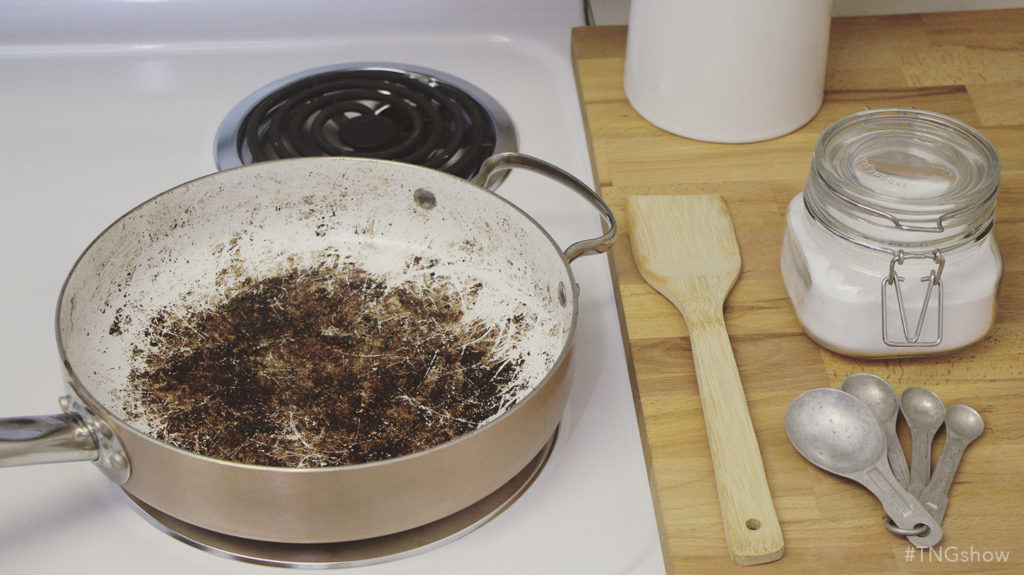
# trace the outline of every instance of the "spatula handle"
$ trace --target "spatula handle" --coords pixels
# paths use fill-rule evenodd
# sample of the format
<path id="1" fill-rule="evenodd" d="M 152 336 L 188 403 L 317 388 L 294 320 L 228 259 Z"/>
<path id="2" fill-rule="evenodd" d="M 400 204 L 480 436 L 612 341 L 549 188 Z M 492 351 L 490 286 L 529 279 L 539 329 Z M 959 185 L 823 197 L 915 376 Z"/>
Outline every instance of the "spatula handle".
<path id="1" fill-rule="evenodd" d="M 784 545 L 780 526 L 776 514 L 738 371 L 721 309 L 689 308 L 684 311 L 689 332 L 704 416 L 725 530 L 727 547 L 734 562 L 740 565 L 753 565 L 777 560 L 782 556 Z"/>

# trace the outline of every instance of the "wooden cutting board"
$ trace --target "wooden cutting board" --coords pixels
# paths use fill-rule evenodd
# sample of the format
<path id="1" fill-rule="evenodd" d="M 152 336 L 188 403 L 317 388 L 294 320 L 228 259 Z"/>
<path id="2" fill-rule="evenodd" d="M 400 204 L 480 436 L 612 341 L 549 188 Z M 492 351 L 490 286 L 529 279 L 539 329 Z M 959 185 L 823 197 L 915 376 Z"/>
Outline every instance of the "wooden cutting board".
<path id="1" fill-rule="evenodd" d="M 1024 573 L 1024 268 L 1024 10 L 835 19 L 832 26 L 825 102 L 814 120 L 797 132 L 769 142 L 738 145 L 710 144 L 685 139 L 654 128 L 631 108 L 621 87 L 627 30 L 623 26 L 574 29 L 571 42 L 597 183 L 625 229 L 627 197 L 639 194 L 721 194 L 728 203 L 742 254 L 742 273 L 726 304 L 726 320 L 786 544 L 785 556 L 777 562 L 751 567 L 736 567 L 728 556 L 686 326 L 671 304 L 643 281 L 632 258 L 628 228 L 612 251 L 624 329 L 668 567 L 676 573 Z M 803 334 L 782 283 L 779 260 L 787 203 L 803 188 L 817 136 L 833 121 L 866 108 L 912 106 L 953 116 L 981 130 L 999 150 L 1003 164 L 995 235 L 1003 253 L 1004 271 L 996 324 L 987 339 L 961 352 L 933 358 L 878 361 L 854 360 L 822 349 Z M 943 541 L 933 554 L 908 551 L 908 542 L 885 531 L 881 507 L 864 488 L 811 466 L 789 444 L 783 425 L 785 408 L 799 393 L 815 387 L 837 387 L 845 376 L 863 370 L 887 379 L 898 390 L 917 384 L 935 391 L 947 404 L 964 402 L 982 413 L 988 429 L 967 451 L 952 490 Z M 902 421 L 899 430 L 909 454 L 909 434 Z M 933 451 L 937 458 L 944 434 L 940 431 Z"/>

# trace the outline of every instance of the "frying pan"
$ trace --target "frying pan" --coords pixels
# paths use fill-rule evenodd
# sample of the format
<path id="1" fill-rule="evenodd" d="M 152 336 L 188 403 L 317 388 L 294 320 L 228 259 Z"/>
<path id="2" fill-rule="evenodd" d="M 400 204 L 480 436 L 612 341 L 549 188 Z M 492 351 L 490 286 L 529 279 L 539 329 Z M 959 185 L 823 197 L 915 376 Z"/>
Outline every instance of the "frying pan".
<path id="1" fill-rule="evenodd" d="M 478 501 L 513 477 L 544 447 L 560 421 L 569 391 L 567 373 L 578 312 L 577 289 L 569 263 L 578 256 L 603 252 L 614 242 L 617 230 L 611 211 L 588 186 L 551 164 L 522 154 L 506 153 L 489 158 L 472 182 L 431 169 L 381 160 L 349 158 L 304 158 L 261 163 L 211 174 L 169 190 L 136 207 L 100 234 L 74 264 L 60 294 L 56 317 L 57 342 L 66 378 L 60 414 L 0 420 L 0 466 L 89 459 L 131 496 L 179 520 L 231 536 L 284 543 L 322 543 L 359 540 L 400 532 L 443 518 Z M 435 446 L 401 456 L 364 463 L 318 467 L 282 467 L 258 465 L 204 456 L 157 439 L 153 423 L 131 408 L 133 391 L 127 383 L 147 340 L 144 327 L 162 310 L 202 308 L 248 277 L 271 277 L 290 267 L 333 261 L 356 262 L 396 285 L 442 277 L 452 285 L 475 285 L 471 314 L 480 321 L 502 322 L 511 313 L 529 309 L 529 319 L 506 337 L 502 349 L 522 366 L 508 406 L 473 430 Z M 608 232 L 561 250 L 541 226 L 514 205 L 487 189 L 489 181 L 515 167 L 546 175 L 579 194 L 598 210 Z M 428 273 L 407 263 L 415 257 L 437 262 Z"/>

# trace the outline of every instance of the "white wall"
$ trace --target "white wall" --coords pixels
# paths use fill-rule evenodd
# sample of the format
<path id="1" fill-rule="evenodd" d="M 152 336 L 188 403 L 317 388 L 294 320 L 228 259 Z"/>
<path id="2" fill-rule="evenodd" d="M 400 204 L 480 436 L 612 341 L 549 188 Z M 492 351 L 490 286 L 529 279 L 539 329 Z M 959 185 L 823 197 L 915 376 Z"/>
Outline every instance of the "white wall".
<path id="1" fill-rule="evenodd" d="M 903 13 L 1010 8 L 1024 8 L 1024 0 L 834 0 L 833 16 L 849 16 Z M 628 23 L 629 0 L 589 0 L 596 25 L 615 25 Z"/>
<path id="2" fill-rule="evenodd" d="M 1024 7 L 1024 0 L 834 0 L 833 16 L 850 16 L 876 14 L 911 13 L 989 9 Z"/>

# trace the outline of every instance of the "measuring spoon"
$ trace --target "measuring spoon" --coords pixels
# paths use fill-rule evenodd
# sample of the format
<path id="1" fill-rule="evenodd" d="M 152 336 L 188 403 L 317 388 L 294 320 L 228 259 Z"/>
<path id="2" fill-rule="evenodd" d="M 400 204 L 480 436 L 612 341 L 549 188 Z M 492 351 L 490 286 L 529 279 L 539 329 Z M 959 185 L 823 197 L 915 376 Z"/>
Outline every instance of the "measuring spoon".
<path id="1" fill-rule="evenodd" d="M 794 447 L 809 461 L 822 469 L 858 482 L 878 498 L 887 514 L 899 528 L 910 530 L 923 524 L 928 528 L 922 535 L 907 535 L 909 542 L 920 548 L 932 547 L 942 539 L 942 527 L 912 495 L 898 484 L 887 461 L 885 435 L 869 408 L 862 402 L 846 392 L 834 389 L 821 388 L 805 392 L 792 401 L 786 412 L 785 423 L 787 433 Z"/>
<path id="2" fill-rule="evenodd" d="M 920 496 L 921 502 L 937 522 L 941 522 L 949 502 L 948 494 L 963 453 L 968 445 L 984 432 L 984 421 L 978 412 L 967 406 L 953 403 L 948 409 L 945 416 L 946 434 L 945 442 L 933 475 Z"/>
<path id="3" fill-rule="evenodd" d="M 886 435 L 887 456 L 895 478 L 904 489 L 908 488 L 910 475 L 907 461 L 897 434 L 896 424 L 900 406 L 900 400 L 892 386 L 880 377 L 865 373 L 856 373 L 845 378 L 839 389 L 852 395 L 864 403 L 871 411 Z"/>
<path id="4" fill-rule="evenodd" d="M 907 387 L 901 394 L 900 407 L 911 433 L 911 454 L 909 492 L 918 498 L 928 482 L 931 471 L 931 463 L 932 441 L 937 431 L 943 424 L 945 417 L 945 408 L 940 398 L 930 391 L 921 387 Z"/>

